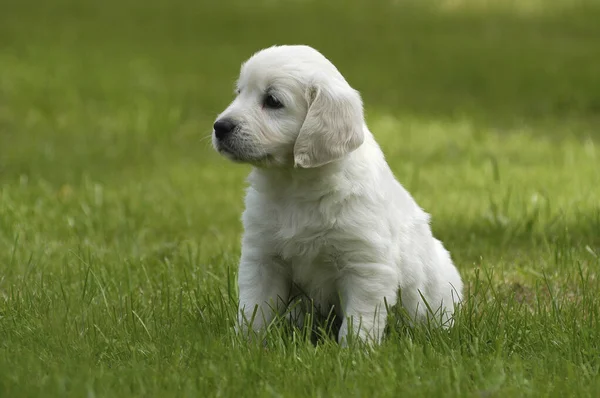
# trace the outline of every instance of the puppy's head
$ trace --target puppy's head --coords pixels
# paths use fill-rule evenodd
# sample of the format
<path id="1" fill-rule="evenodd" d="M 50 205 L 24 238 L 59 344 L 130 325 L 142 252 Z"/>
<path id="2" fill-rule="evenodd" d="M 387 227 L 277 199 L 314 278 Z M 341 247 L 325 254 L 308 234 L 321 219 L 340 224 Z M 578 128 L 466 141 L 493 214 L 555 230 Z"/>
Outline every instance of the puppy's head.
<path id="1" fill-rule="evenodd" d="M 233 160 L 266 167 L 296 166 L 306 168 L 317 167 L 339 159 L 358 148 L 364 142 L 362 101 L 358 92 L 352 89 L 333 64 L 317 51 L 307 46 L 274 46 L 258 52 L 242 65 L 236 89 L 236 98 L 218 117 L 214 125 L 212 140 L 216 151 Z"/>

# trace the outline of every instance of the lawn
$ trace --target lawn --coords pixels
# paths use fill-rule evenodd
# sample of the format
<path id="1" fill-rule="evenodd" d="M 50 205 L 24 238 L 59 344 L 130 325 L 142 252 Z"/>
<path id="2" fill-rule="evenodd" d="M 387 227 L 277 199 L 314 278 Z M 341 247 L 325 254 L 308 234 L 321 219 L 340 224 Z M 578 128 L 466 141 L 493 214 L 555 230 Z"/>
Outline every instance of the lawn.
<path id="1" fill-rule="evenodd" d="M 3 0 L 0 13 L 0 397 L 87 397 L 296 396 L 433 397 L 600 396 L 600 1 L 431 0 L 426 2 L 362 1 L 122 0 L 84 1 Z M 233 332 L 243 193 L 249 166 L 232 164 L 214 153 L 208 139 L 215 116 L 230 102 L 240 63 L 259 48 L 282 43 L 308 43 L 327 55 L 365 99 L 367 120 L 397 177 L 431 215 L 434 232 L 448 247 L 466 282 L 466 300 L 451 330 L 441 331 L 425 326 L 411 327 L 392 314 L 390 332 L 382 346 L 369 350 L 357 345 L 344 350 L 327 338 L 314 346 L 303 332 L 273 326 L 266 347 L 238 339 Z"/>

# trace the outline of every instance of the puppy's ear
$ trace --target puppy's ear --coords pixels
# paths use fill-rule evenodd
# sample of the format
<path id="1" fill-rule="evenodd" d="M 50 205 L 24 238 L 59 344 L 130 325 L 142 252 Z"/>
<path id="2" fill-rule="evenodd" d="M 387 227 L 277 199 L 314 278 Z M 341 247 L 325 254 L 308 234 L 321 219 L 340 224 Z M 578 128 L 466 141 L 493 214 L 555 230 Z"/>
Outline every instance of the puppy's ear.
<path id="1" fill-rule="evenodd" d="M 307 97 L 309 109 L 294 146 L 294 162 L 296 167 L 308 168 L 317 167 L 341 158 L 359 147 L 364 142 L 363 121 L 363 105 L 359 93 L 344 82 L 331 81 L 323 84 L 315 84 L 308 90 Z"/>

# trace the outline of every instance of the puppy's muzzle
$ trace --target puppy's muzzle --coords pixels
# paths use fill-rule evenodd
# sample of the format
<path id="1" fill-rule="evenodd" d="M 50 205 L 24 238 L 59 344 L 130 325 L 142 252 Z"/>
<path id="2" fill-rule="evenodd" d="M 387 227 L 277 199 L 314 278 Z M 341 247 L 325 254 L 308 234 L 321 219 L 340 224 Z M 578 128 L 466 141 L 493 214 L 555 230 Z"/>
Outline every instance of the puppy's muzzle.
<path id="1" fill-rule="evenodd" d="M 228 138 L 238 125 L 230 119 L 224 118 L 225 119 L 220 119 L 215 122 L 213 127 L 215 136 L 217 140 L 222 141 Z"/>

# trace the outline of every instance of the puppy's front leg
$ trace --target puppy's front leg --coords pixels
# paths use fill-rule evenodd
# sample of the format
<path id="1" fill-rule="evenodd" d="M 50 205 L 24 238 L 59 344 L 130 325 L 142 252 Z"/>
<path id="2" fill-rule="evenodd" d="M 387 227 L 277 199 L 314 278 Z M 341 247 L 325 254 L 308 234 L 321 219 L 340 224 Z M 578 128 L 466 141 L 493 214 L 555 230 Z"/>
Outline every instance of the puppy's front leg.
<path id="1" fill-rule="evenodd" d="M 344 318 L 338 336 L 339 343 L 344 346 L 348 344 L 349 333 L 368 343 L 380 344 L 386 324 L 387 314 L 387 306 L 394 306 L 397 300 L 398 280 L 397 273 L 387 265 L 379 264 L 354 264 L 345 267 L 343 276 L 339 281 L 338 287 Z"/>
<path id="2" fill-rule="evenodd" d="M 273 258 L 257 257 L 250 258 L 242 255 L 239 270 L 238 282 L 239 290 L 239 330 L 246 332 L 250 328 L 257 332 L 268 326 L 276 314 L 281 314 L 285 309 L 288 303 L 291 282 L 287 270 Z"/>

